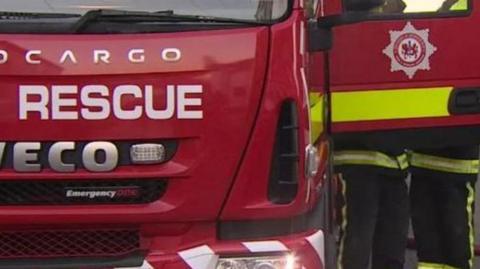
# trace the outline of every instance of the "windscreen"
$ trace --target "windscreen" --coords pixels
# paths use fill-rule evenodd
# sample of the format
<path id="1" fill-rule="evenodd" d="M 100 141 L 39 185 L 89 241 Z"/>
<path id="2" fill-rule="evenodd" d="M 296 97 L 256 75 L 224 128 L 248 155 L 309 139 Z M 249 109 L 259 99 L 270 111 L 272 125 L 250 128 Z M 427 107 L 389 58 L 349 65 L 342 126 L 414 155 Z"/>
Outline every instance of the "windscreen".
<path id="1" fill-rule="evenodd" d="M 47 13 L 74 13 L 83 14 L 89 10 L 102 9 L 113 9 L 139 11 L 147 11 L 151 12 L 169 10 L 173 11 L 175 14 L 223 17 L 236 19 L 257 21 L 274 20 L 281 18 L 288 10 L 288 0 L 1 0 L 0 11 Z"/>
<path id="2" fill-rule="evenodd" d="M 425 13 L 443 13 L 441 14 L 452 12 L 464 12 L 470 10 L 469 4 L 469 0 L 382 0 L 383 4 L 377 7 L 370 10 L 373 13 L 400 14 Z M 348 8 L 351 6 L 350 1 L 355 2 L 351 0 L 344 0 L 347 10 L 351 10 Z M 356 2 L 360 3 L 362 2 L 357 0 Z"/>

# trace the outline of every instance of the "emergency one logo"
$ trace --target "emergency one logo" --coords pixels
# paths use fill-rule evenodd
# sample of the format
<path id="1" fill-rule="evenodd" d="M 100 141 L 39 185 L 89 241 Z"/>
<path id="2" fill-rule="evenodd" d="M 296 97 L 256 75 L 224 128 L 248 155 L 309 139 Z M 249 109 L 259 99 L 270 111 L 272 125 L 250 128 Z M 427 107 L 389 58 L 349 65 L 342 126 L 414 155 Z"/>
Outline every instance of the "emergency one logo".
<path id="1" fill-rule="evenodd" d="M 430 43 L 428 39 L 429 33 L 429 29 L 417 30 L 409 21 L 402 31 L 390 31 L 390 43 L 383 51 L 391 60 L 391 72 L 402 71 L 411 79 L 412 79 L 418 70 L 430 70 L 430 65 L 429 58 L 438 49 Z"/>

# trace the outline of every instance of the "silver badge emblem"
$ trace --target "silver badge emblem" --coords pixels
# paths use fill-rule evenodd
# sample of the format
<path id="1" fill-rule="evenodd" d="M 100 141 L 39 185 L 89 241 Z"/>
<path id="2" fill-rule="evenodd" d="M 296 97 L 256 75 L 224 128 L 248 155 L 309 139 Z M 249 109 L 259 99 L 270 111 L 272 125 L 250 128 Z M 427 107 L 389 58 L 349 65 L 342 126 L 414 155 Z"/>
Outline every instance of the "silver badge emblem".
<path id="1" fill-rule="evenodd" d="M 412 80 L 417 70 L 430 70 L 430 58 L 437 49 L 437 48 L 430 43 L 428 39 L 429 37 L 429 29 L 417 30 L 409 21 L 401 31 L 390 31 L 390 44 L 382 52 L 391 59 L 391 72 L 402 71 Z"/>

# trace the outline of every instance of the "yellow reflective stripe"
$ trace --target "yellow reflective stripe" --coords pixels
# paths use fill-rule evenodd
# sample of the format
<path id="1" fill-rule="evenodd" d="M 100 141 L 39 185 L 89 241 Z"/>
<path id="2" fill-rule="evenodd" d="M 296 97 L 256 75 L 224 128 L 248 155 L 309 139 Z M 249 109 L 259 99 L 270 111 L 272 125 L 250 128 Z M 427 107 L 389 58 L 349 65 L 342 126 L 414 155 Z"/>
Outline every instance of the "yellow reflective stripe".
<path id="1" fill-rule="evenodd" d="M 310 117 L 311 125 L 310 123 L 311 133 L 311 139 L 312 143 L 316 142 L 324 130 L 324 96 L 319 93 L 310 93 L 309 97 L 310 105 Z"/>
<path id="2" fill-rule="evenodd" d="M 406 154 L 403 154 L 395 158 L 387 155 L 380 152 L 372 151 L 335 151 L 334 154 L 334 165 L 370 165 L 383 167 L 387 168 L 398 169 L 406 169 L 408 166 L 408 160 Z"/>
<path id="3" fill-rule="evenodd" d="M 473 260 L 475 256 L 474 251 L 474 238 L 473 217 L 473 209 L 475 197 L 475 192 L 471 182 L 467 182 L 467 186 L 466 186 L 468 191 L 467 206 L 466 210 L 467 210 L 468 221 L 469 233 L 469 239 L 470 255 L 469 264 L 470 268 L 473 268 Z"/>
<path id="4" fill-rule="evenodd" d="M 457 267 L 453 267 L 449 265 L 445 265 L 444 264 L 443 269 L 461 269 Z"/>
<path id="5" fill-rule="evenodd" d="M 319 102 L 323 102 L 324 96 L 322 93 L 315 90 L 311 90 L 313 91 L 309 92 L 309 96 L 310 106 L 313 106 Z"/>
<path id="6" fill-rule="evenodd" d="M 339 174 L 340 181 L 341 183 L 342 189 L 341 191 L 343 196 L 344 202 L 344 204 L 341 210 L 342 217 L 341 230 L 343 231 L 340 242 L 339 253 L 337 263 L 337 268 L 339 269 L 343 269 L 343 265 L 342 261 L 343 257 L 344 247 L 346 235 L 347 219 L 347 200 L 346 195 L 347 187 L 345 179 L 344 181 L 341 174 Z"/>
<path id="7" fill-rule="evenodd" d="M 423 262 L 419 262 L 418 265 L 418 269 L 461 269 L 459 268 L 450 266 L 450 265 L 445 264 L 429 263 Z"/>
<path id="8" fill-rule="evenodd" d="M 399 156 L 398 155 L 397 160 L 400 166 L 400 170 L 401 168 L 402 170 L 408 168 L 409 166 L 408 158 L 407 154 L 403 154 Z"/>
<path id="9" fill-rule="evenodd" d="M 411 165 L 416 167 L 445 172 L 455 173 L 462 174 L 478 174 L 479 170 L 479 160 L 463 160 L 453 159 L 441 157 L 422 154 L 416 153 L 410 153 L 409 160 Z"/>
<path id="10" fill-rule="evenodd" d="M 461 0 L 457 1 L 450 9 L 452 11 L 463 11 L 468 9 L 468 0 Z"/>
<path id="11" fill-rule="evenodd" d="M 379 90 L 374 91 L 368 90 L 364 91 L 336 92 L 332 93 L 332 122 L 348 122 L 374 120 L 382 120 L 438 117 L 449 116 L 448 107 L 448 103 L 453 87 L 441 87 L 437 88 L 401 89 Z"/>
<path id="12" fill-rule="evenodd" d="M 444 266 L 448 266 L 448 265 L 433 263 L 419 262 L 418 265 L 418 269 L 441 269 L 448 268 Z"/>
<path id="13" fill-rule="evenodd" d="M 461 268 L 449 266 L 450 265 L 444 265 L 443 269 L 461 269 Z"/>

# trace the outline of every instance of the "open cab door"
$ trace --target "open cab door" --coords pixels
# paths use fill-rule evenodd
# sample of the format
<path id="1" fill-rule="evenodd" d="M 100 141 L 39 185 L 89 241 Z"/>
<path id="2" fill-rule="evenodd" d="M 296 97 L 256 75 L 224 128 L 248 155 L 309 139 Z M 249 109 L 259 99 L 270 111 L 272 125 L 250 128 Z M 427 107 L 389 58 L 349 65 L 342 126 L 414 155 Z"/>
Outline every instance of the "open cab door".
<path id="1" fill-rule="evenodd" d="M 328 86 L 330 114 L 329 118 L 331 133 L 336 141 L 352 141 L 364 143 L 372 142 L 389 144 L 400 143 L 407 148 L 430 147 L 440 147 L 464 144 L 480 144 L 480 38 L 480 10 L 474 10 L 472 0 L 386 0 L 375 7 L 355 6 L 356 2 L 366 2 L 358 0 L 332 0 L 325 3 L 324 9 L 326 16 L 318 21 L 317 35 L 333 42 L 324 42 L 315 45 L 329 51 L 329 81 Z M 374 2 L 379 0 L 365 1 Z"/>

